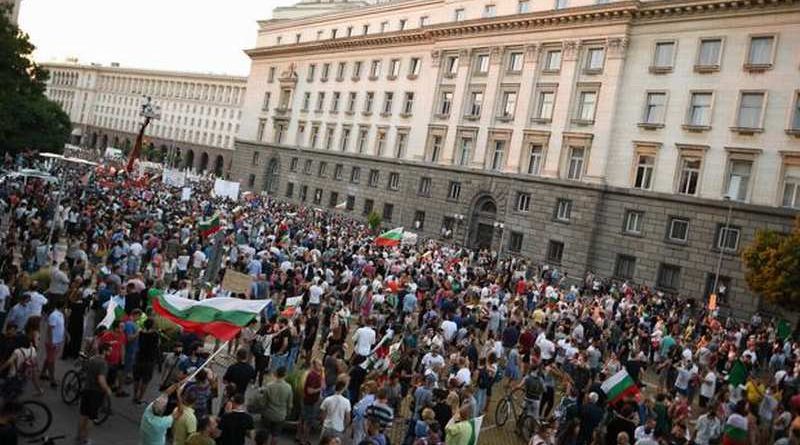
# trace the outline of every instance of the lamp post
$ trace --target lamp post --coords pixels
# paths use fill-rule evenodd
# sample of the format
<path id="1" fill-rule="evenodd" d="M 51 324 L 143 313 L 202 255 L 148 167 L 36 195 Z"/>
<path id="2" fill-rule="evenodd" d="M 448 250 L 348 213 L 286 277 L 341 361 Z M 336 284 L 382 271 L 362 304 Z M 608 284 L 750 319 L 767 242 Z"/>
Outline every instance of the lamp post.
<path id="1" fill-rule="evenodd" d="M 718 291 L 721 269 L 723 261 L 723 256 L 725 251 L 730 222 L 732 214 L 733 201 L 728 194 L 724 198 L 728 205 L 727 213 L 724 225 L 717 240 L 719 249 L 719 254 L 715 274 L 714 283 L 712 291 L 712 294 L 716 294 Z"/>
<path id="2" fill-rule="evenodd" d="M 133 168 L 134 163 L 140 154 L 142 146 L 145 130 L 152 120 L 160 119 L 161 115 L 161 111 L 160 106 L 154 105 L 150 96 L 144 96 L 145 101 L 142 105 L 139 115 L 145 117 L 136 139 L 132 152 L 130 153 L 128 163 L 126 167 L 127 172 L 130 174 Z"/>
<path id="3" fill-rule="evenodd" d="M 453 214 L 453 217 L 459 226 L 462 226 L 464 221 L 465 217 L 463 214 L 455 213 L 457 214 Z M 466 228 L 464 237 L 463 246 L 466 247 L 468 234 L 468 230 Z"/>
<path id="4" fill-rule="evenodd" d="M 504 248 L 504 233 L 505 235 L 504 227 L 504 223 L 500 222 L 494 222 L 493 225 L 495 229 L 500 231 L 500 245 L 498 251 L 498 259 L 500 259 L 502 255 Z"/>

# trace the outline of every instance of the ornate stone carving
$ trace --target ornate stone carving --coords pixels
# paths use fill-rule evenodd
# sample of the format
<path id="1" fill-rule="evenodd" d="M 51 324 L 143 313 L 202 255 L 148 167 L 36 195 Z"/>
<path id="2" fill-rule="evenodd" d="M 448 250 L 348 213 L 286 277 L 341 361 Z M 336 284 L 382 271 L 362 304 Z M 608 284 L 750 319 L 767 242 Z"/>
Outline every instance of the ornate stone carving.
<path id="1" fill-rule="evenodd" d="M 562 41 L 563 60 L 573 61 L 577 59 L 580 48 L 580 42 L 576 40 L 567 40 L 563 42 Z"/>
<path id="2" fill-rule="evenodd" d="M 540 45 L 532 44 L 531 45 L 527 45 L 525 48 L 525 57 L 526 61 L 533 61 L 537 60 L 537 58 L 541 49 Z"/>
<path id="3" fill-rule="evenodd" d="M 288 66 L 287 70 L 282 72 L 280 76 L 279 80 L 281 84 L 288 84 L 293 85 L 297 83 L 298 77 L 295 67 L 295 63 L 293 62 Z"/>
<path id="4" fill-rule="evenodd" d="M 469 49 L 463 48 L 465 49 L 460 49 L 458 54 L 459 60 L 459 65 L 463 67 L 468 67 L 470 64 L 470 58 L 471 50 Z"/>
<path id="5" fill-rule="evenodd" d="M 439 67 L 441 62 L 441 55 L 442 55 L 440 50 L 432 50 L 431 53 L 431 62 L 433 67 Z"/>
<path id="6" fill-rule="evenodd" d="M 501 63 L 503 54 L 503 49 L 500 47 L 492 47 L 490 50 L 490 63 L 493 64 L 497 64 Z"/>
<path id="7" fill-rule="evenodd" d="M 609 57 L 614 58 L 624 58 L 626 54 L 627 47 L 629 46 L 629 37 L 613 37 L 607 39 L 606 44 Z"/>

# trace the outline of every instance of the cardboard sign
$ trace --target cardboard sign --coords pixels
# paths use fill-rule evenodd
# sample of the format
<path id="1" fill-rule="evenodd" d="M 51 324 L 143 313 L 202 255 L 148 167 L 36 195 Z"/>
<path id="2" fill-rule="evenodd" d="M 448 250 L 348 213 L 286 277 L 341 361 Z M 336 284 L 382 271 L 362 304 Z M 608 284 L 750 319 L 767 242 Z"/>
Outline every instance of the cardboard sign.
<path id="1" fill-rule="evenodd" d="M 252 278 L 250 275 L 244 274 L 227 268 L 222 283 L 222 288 L 233 293 L 249 293 L 252 282 Z"/>

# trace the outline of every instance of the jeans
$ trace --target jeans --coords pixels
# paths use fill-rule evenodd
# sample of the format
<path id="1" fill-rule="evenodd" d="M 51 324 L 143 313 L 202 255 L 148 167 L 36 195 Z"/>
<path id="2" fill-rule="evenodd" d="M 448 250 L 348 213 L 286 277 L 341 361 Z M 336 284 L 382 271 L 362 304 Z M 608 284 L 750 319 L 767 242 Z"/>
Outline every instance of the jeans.
<path id="1" fill-rule="evenodd" d="M 275 355 L 271 356 L 269 367 L 270 373 L 274 373 L 281 367 L 286 367 L 287 365 L 288 353 L 283 353 L 285 354 Z"/>
<path id="2" fill-rule="evenodd" d="M 486 405 L 487 399 L 487 389 L 480 388 L 479 387 L 475 393 L 476 405 L 476 410 L 479 414 L 483 412 Z"/>

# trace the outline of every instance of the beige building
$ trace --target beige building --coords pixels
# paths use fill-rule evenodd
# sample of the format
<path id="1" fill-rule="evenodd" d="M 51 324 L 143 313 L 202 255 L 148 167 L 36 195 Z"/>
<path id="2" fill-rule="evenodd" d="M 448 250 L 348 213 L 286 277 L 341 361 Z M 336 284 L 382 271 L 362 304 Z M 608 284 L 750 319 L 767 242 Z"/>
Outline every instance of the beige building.
<path id="1" fill-rule="evenodd" d="M 428 236 L 447 238 L 476 247 L 489 247 L 561 268 L 575 278 L 590 270 L 703 300 L 716 286 L 725 288 L 723 305 L 750 312 L 760 305 L 747 291 L 738 254 L 759 228 L 789 229 L 800 205 L 800 2 L 789 0 L 761 2 L 731 0 L 580 1 L 406 0 L 373 5 L 320 16 L 259 22 L 256 46 L 247 52 L 252 60 L 233 175 L 244 187 L 315 205 L 341 208 L 360 216 L 377 210 L 388 226 L 404 226 Z"/>
<path id="2" fill-rule="evenodd" d="M 0 7 L 6 6 L 11 8 L 8 13 L 12 23 L 17 24 L 18 22 L 19 13 L 21 2 L 21 0 L 0 0 Z"/>
<path id="3" fill-rule="evenodd" d="M 145 97 L 150 97 L 153 104 L 161 109 L 161 117 L 151 123 L 146 132 L 145 145 L 158 160 L 168 157 L 177 165 L 201 171 L 212 171 L 219 175 L 228 175 L 233 157 L 234 138 L 239 129 L 246 84 L 246 78 L 222 75 L 146 70 L 115 66 L 83 65 L 74 61 L 66 63 L 47 63 L 42 65 L 51 72 L 47 87 L 47 97 L 59 103 L 69 115 L 73 124 L 72 143 L 103 150 L 108 146 L 127 150 L 132 147 L 143 120 L 139 113 Z"/>

